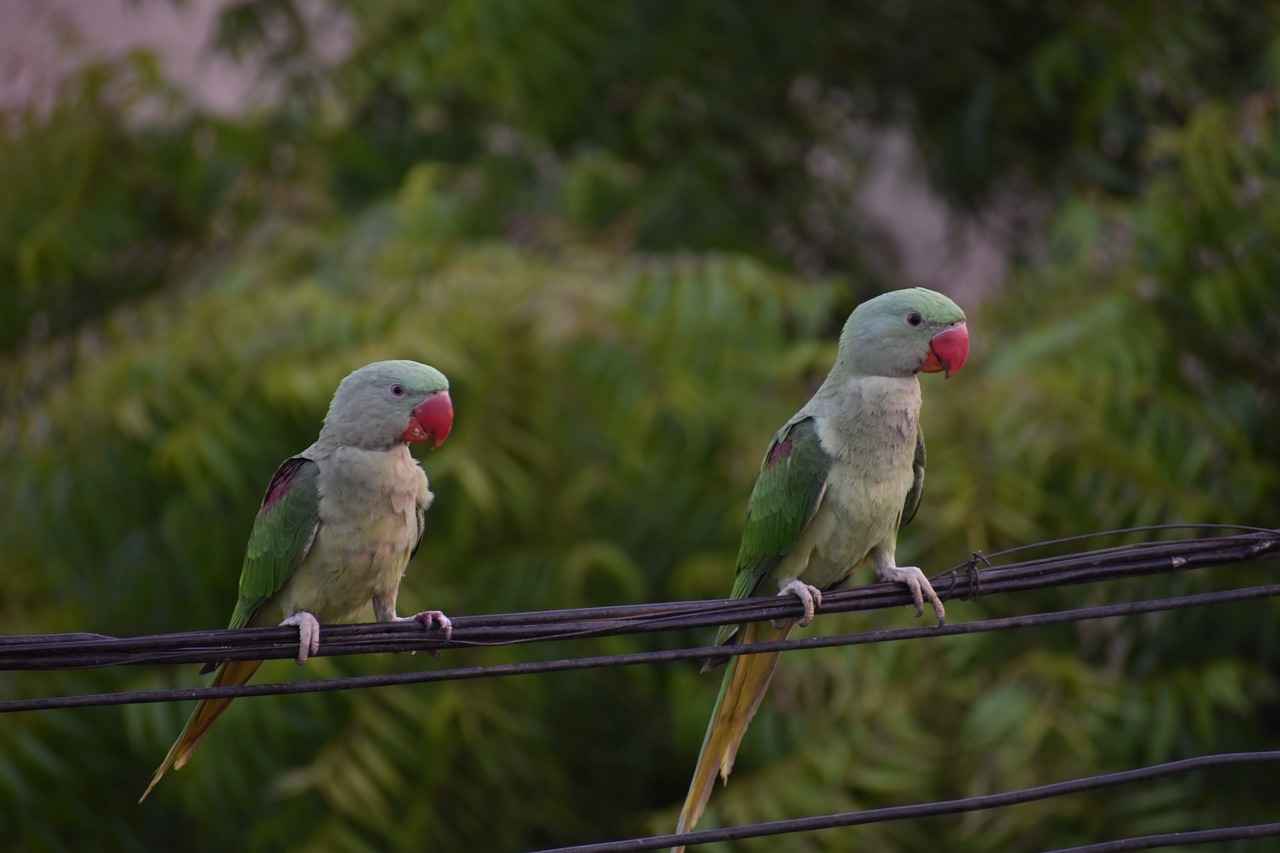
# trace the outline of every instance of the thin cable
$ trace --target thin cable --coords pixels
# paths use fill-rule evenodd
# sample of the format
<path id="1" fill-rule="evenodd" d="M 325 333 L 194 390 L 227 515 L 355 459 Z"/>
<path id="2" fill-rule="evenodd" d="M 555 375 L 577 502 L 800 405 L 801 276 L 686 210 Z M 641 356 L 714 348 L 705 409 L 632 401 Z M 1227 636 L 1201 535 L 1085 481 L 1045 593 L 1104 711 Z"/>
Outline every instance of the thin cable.
<path id="1" fill-rule="evenodd" d="M 943 626 L 886 630 L 793 640 L 700 647 L 522 663 L 471 667 L 296 682 L 261 683 L 230 686 L 110 693 L 0 701 L 0 713 L 204 699 L 294 694 L 535 674 L 729 656 L 765 652 L 856 645 L 989 632 L 1196 607 L 1280 596 L 1280 584 L 1225 591 L 970 622 Z"/>
<path id="2" fill-rule="evenodd" d="M 796 597 L 774 597 L 615 606 L 454 618 L 453 641 L 446 641 L 410 622 L 325 626 L 320 656 L 415 651 L 543 642 L 695 628 L 797 617 L 801 611 Z M 1026 561 L 978 571 L 964 563 L 935 577 L 934 585 L 943 601 L 964 600 L 984 596 L 1203 568 L 1266 558 L 1280 553 L 1280 530 L 1129 546 Z M 288 659 L 296 654 L 297 630 L 279 627 L 188 632 L 124 638 L 85 634 L 0 638 L 0 670 L 58 669 L 163 663 L 187 663 L 242 659 Z M 910 604 L 910 596 L 899 584 L 875 584 L 828 592 L 823 599 L 822 614 L 878 609 Z"/>
<path id="3" fill-rule="evenodd" d="M 1280 751 L 1210 755 L 1039 786 L 1010 792 L 914 805 L 882 808 L 666 835 L 547 849 L 538 853 L 613 853 L 652 850 L 678 846 L 737 840 L 861 825 L 907 819 L 917 819 L 987 810 L 1151 780 L 1208 768 L 1280 762 Z M 1263 825 L 1266 835 L 1280 835 L 1280 824 Z"/>
<path id="4" fill-rule="evenodd" d="M 1168 524 L 1147 525 L 1079 534 L 1010 547 L 985 555 L 989 559 L 1000 557 L 1016 553 L 1091 539 L 1141 533 L 1178 530 L 1197 530 L 1242 531 L 1250 533 L 1273 534 L 1276 530 L 1249 525 L 1210 523 L 1172 523 Z M 1128 543 L 1095 551 L 1090 553 L 1101 553 L 1109 551 L 1144 547 L 1151 543 Z M 967 564 L 961 564 L 956 568 L 962 568 Z"/>
<path id="5" fill-rule="evenodd" d="M 1280 596 L 1280 583 L 1232 590 L 971 622 L 941 627 L 920 627 L 754 644 L 702 647 L 549 661 L 298 682 L 0 701 L 0 713 L 205 698 L 288 694 L 554 672 L 762 652 L 886 642 L 1058 624 Z M 785 598 L 635 605 L 456 618 L 454 642 L 440 642 L 413 625 L 326 626 L 323 652 L 330 655 L 525 643 L 681 629 L 797 616 L 799 604 Z M 1280 531 L 1231 526 L 1179 525 L 1112 531 L 1111 535 L 1158 530 L 1214 527 L 1250 531 L 1230 536 L 1119 545 L 1063 556 L 1042 557 L 979 571 L 976 564 L 1011 553 L 1106 535 L 1086 534 L 974 556 L 933 580 L 944 600 L 1126 578 L 1270 558 L 1280 553 Z M 59 669 L 146 663 L 293 657 L 297 634 L 290 629 L 268 628 L 233 631 L 209 631 L 126 638 L 81 633 L 0 639 L 0 669 Z M 997 795 L 566 848 L 576 853 L 658 849 L 674 844 L 706 843 L 989 809 L 1215 766 L 1279 761 L 1280 751 L 1210 756 Z M 1280 836 L 1280 824 L 1259 824 L 1120 839 L 1072 849 L 1093 853 Z M 899 606 L 909 599 L 899 586 L 890 584 L 835 591 L 824 597 L 823 614 Z"/>
<path id="6" fill-rule="evenodd" d="M 1271 823 L 1201 830 L 1172 832 L 1114 840 L 1055 850 L 1050 853 L 1117 853 L 1121 851 L 1143 850 L 1171 846 L 1183 846 L 1280 836 L 1280 823 Z"/>

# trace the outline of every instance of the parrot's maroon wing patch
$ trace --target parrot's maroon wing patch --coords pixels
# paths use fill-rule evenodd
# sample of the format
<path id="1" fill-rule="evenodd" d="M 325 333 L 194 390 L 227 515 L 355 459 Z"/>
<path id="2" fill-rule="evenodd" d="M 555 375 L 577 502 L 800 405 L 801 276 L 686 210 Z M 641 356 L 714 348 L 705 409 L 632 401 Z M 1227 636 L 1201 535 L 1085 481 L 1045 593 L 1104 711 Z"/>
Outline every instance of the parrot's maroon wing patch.
<path id="1" fill-rule="evenodd" d="M 770 469 L 776 464 L 787 459 L 793 448 L 793 442 L 789 435 L 787 438 L 776 443 L 772 449 L 765 467 Z"/>
<path id="2" fill-rule="evenodd" d="M 278 468 L 272 478 L 265 495 L 261 509 L 265 510 L 277 502 L 288 493 L 297 474 L 308 460 L 300 456 L 296 456 L 285 460 Z"/>
<path id="3" fill-rule="evenodd" d="M 796 430 L 803 426 L 810 431 L 814 429 L 811 418 L 805 418 L 789 426 L 784 434 L 775 441 L 770 450 L 763 469 L 770 469 L 779 462 L 787 461 L 793 453 L 797 436 Z M 802 438 L 807 434 L 802 430 L 798 437 Z"/>

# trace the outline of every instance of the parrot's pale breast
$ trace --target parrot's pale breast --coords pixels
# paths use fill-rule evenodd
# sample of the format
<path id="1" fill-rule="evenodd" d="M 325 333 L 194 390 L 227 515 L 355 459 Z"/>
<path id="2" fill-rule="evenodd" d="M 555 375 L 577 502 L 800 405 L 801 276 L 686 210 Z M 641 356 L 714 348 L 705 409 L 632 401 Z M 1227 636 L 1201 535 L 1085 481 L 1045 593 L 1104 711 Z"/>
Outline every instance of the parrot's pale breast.
<path id="1" fill-rule="evenodd" d="M 373 597 L 392 595 L 391 601 L 419 536 L 418 505 L 421 498 L 424 510 L 432 501 L 425 474 L 403 443 L 388 450 L 364 450 L 352 447 L 338 447 L 320 463 L 320 526 L 310 553 L 264 610 L 268 625 L 301 609 L 310 612 L 322 623 L 353 622 L 366 615 Z"/>
<path id="2" fill-rule="evenodd" d="M 914 478 L 913 465 L 921 400 L 918 380 L 911 378 L 860 377 L 847 381 L 838 394 L 814 405 L 826 411 L 815 418 L 820 443 L 832 459 L 823 499 L 813 519 L 774 573 L 779 590 L 795 578 L 823 589 L 841 582 L 859 568 L 873 549 L 894 550 L 900 514 Z"/>

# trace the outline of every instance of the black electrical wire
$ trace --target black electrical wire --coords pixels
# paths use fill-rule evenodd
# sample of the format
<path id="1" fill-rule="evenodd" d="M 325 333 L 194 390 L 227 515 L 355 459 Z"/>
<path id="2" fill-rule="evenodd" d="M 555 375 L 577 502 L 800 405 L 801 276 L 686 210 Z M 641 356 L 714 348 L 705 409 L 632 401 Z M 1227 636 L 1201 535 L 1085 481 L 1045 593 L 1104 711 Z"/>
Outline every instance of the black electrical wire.
<path id="1" fill-rule="evenodd" d="M 1209 755 L 1002 793 L 945 801 L 881 808 L 683 833 L 547 849 L 538 853 L 618 853 L 668 848 L 673 846 L 702 844 L 839 828 L 907 819 L 917 819 L 987 810 L 1151 780 L 1216 767 L 1280 762 L 1280 750 Z M 1280 824 L 1274 824 L 1196 831 L 1207 841 L 1246 837 L 1280 836 Z M 1088 846 L 1077 850 L 1114 850 L 1145 849 L 1141 847 L 1104 847 Z M 1142 839 L 1127 839 L 1107 844 L 1136 843 Z M 1254 834 L 1237 834 L 1246 831 Z"/>
<path id="2" fill-rule="evenodd" d="M 203 688 L 124 692 L 0 701 L 0 713 L 197 699 L 289 694 L 543 673 L 754 653 L 932 638 L 1127 616 L 1280 596 L 1280 583 L 1228 590 L 945 625 L 874 631 L 745 645 L 713 646 L 310 681 Z M 1280 530 L 1222 525 L 1167 525 L 1080 535 L 974 556 L 932 579 L 944 601 L 1220 566 L 1280 556 Z M 631 605 L 454 618 L 454 637 L 447 642 L 408 623 L 325 626 L 321 653 L 331 655 L 482 647 L 675 630 L 799 616 L 799 604 L 789 596 L 768 598 Z M 83 633 L 0 638 L 0 670 L 50 670 L 127 665 L 293 657 L 297 633 L 288 627 L 194 632 L 122 638 Z M 1207 756 L 994 795 L 563 848 L 574 853 L 607 853 L 747 838 L 990 809 L 1219 766 L 1280 761 L 1280 751 Z M 1280 823 L 1186 831 L 1113 840 L 1071 849 L 1093 853 L 1280 836 Z M 1231 535 L 1128 544 L 991 566 L 994 558 L 1101 537 L 1191 527 L 1243 531 Z M 879 584 L 826 593 L 821 610 L 824 614 L 900 606 L 910 599 L 898 584 Z"/>
<path id="3" fill-rule="evenodd" d="M 655 632 L 797 617 L 801 606 L 793 596 L 614 606 L 453 618 L 453 637 L 449 642 L 411 622 L 325 626 L 319 655 L 340 655 L 478 647 Z M 976 563 L 992 559 L 981 554 L 933 578 L 934 587 L 945 601 L 1210 567 L 1280 555 L 1280 531 L 1253 529 L 1252 533 L 1109 548 L 1063 556 L 1048 557 L 979 570 Z M 286 659 L 296 655 L 297 630 L 276 627 L 188 632 L 123 638 L 81 633 L 0 638 L 0 670 L 59 669 L 164 663 L 194 663 L 239 659 Z M 910 595 L 898 584 L 875 584 L 825 593 L 821 610 L 824 614 L 879 609 L 911 603 Z"/>
<path id="4" fill-rule="evenodd" d="M 1268 823 L 1201 830 L 1181 831 L 1118 839 L 1051 851 L 1051 853 L 1117 853 L 1121 851 L 1144 850 L 1172 846 L 1184 846 L 1206 844 L 1280 836 L 1280 823 Z"/>
<path id="5" fill-rule="evenodd" d="M 509 664 L 465 667 L 297 682 L 262 683 L 231 686 L 122 692 L 0 701 L 0 713 L 82 707 L 150 703 L 198 699 L 297 694 L 483 678 L 539 674 L 617 666 L 624 666 L 765 652 L 865 644 L 980 633 L 1194 607 L 1280 596 L 1280 583 L 1226 591 L 969 622 L 943 626 L 885 630 L 792 640 L 699 647 Z"/>

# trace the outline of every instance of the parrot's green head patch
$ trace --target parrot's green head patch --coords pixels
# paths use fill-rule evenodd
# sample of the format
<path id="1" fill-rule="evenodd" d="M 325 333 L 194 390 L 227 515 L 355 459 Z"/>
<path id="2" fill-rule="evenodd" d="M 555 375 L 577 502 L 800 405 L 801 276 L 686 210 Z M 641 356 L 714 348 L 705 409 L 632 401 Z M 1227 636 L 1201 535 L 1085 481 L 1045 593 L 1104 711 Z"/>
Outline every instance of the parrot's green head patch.
<path id="1" fill-rule="evenodd" d="M 372 363 L 353 372 L 343 379 L 335 393 L 325 420 L 321 436 L 338 444 L 372 449 L 388 447 L 399 442 L 429 441 L 436 448 L 448 437 L 454 421 L 447 377 L 433 367 L 410 360 L 395 360 Z"/>
<path id="2" fill-rule="evenodd" d="M 861 375 L 900 377 L 923 372 L 944 372 L 948 377 L 961 369 L 967 359 L 969 348 L 968 332 L 964 313 L 952 300 L 940 293 L 922 288 L 910 288 L 882 294 L 859 305 L 849 317 L 840 339 L 837 368 Z"/>

